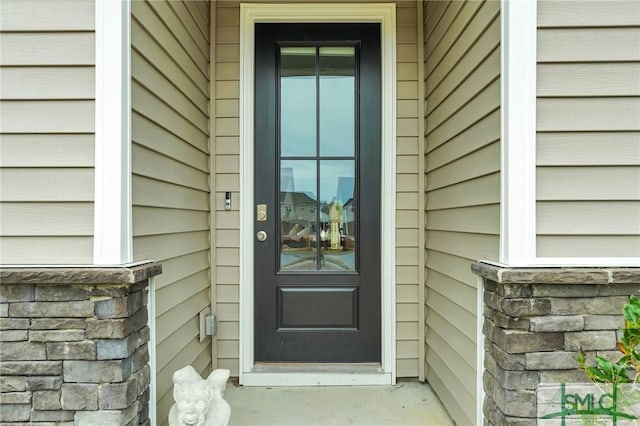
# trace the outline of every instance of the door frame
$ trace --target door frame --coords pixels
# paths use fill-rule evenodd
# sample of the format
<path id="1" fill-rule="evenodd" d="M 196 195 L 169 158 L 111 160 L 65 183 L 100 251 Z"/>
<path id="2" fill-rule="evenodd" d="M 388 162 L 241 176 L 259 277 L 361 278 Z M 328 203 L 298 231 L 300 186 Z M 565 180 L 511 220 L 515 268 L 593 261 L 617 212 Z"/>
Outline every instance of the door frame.
<path id="1" fill-rule="evenodd" d="M 391 3 L 271 4 L 255 4 L 241 3 L 240 8 L 240 115 L 239 123 L 240 163 L 240 202 L 239 287 L 240 307 L 239 376 L 240 384 L 252 386 L 301 385 L 358 385 L 395 384 L 396 374 L 395 325 L 396 321 L 395 302 L 395 271 L 396 267 L 395 244 L 396 180 L 396 22 L 395 4 Z M 364 369 L 360 372 L 344 372 L 344 368 L 315 369 L 304 371 L 294 367 L 289 370 L 280 368 L 272 371 L 261 367 L 259 372 L 254 367 L 254 265 L 253 261 L 254 169 L 254 47 L 255 26 L 257 22 L 304 23 L 375 22 L 381 25 L 382 102 L 381 121 L 382 168 L 381 195 L 381 332 L 381 369 Z"/>

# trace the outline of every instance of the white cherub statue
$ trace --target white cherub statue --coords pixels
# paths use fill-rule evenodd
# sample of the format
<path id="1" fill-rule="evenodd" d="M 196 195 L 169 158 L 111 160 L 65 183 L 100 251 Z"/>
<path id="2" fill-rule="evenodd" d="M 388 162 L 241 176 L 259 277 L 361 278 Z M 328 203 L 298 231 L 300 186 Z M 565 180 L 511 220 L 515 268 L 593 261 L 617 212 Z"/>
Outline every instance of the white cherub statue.
<path id="1" fill-rule="evenodd" d="M 214 370 L 205 381 L 192 366 L 187 366 L 174 373 L 173 378 L 174 388 L 173 392 L 175 403 L 170 409 L 168 420 L 170 426 L 227 426 L 230 418 L 231 407 L 223 398 L 224 389 L 230 374 L 230 370 L 222 369 Z"/>

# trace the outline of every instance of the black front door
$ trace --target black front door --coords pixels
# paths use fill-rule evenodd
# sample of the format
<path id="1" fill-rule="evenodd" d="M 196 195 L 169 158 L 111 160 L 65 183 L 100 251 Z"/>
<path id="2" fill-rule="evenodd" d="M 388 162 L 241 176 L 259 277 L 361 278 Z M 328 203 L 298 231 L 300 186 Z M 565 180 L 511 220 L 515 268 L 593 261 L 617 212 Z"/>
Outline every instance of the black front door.
<path id="1" fill-rule="evenodd" d="M 380 29 L 378 24 L 256 24 L 255 57 L 255 234 L 255 362 L 381 362 L 380 202 L 381 184 L 381 112 Z"/>

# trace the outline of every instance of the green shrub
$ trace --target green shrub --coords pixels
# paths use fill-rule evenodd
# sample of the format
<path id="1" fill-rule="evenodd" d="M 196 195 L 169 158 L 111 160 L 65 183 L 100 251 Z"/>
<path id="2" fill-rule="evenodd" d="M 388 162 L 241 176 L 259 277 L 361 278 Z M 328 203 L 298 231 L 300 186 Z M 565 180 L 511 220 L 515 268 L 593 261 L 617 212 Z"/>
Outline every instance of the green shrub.
<path id="1" fill-rule="evenodd" d="M 600 356 L 595 356 L 595 366 L 587 366 L 587 354 L 582 349 L 576 358 L 580 369 L 584 371 L 588 378 L 595 383 L 611 383 L 615 384 L 628 383 L 638 383 L 640 376 L 640 353 L 637 348 L 640 343 L 640 298 L 632 295 L 629 301 L 623 308 L 623 314 L 625 322 L 625 327 L 620 330 L 623 334 L 621 340 L 617 342 L 617 349 L 623 354 L 618 361 L 614 362 Z"/>

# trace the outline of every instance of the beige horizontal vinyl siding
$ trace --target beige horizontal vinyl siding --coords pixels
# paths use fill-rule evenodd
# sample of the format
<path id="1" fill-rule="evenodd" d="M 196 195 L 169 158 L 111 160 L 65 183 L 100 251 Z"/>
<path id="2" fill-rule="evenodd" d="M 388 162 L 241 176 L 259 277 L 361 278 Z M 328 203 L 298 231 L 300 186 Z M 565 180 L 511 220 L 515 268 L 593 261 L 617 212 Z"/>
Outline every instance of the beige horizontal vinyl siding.
<path id="1" fill-rule="evenodd" d="M 537 130 L 537 256 L 544 257 L 640 257 L 640 3 L 635 1 L 542 1 L 538 3 Z"/>
<path id="2" fill-rule="evenodd" d="M 3 0 L 0 4 L 0 121 L 0 264 L 91 264 L 93 259 L 94 136 L 95 61 L 94 6 L 93 0 L 63 0 L 52 2 L 37 0 Z"/>
<path id="3" fill-rule="evenodd" d="M 239 44 L 240 34 L 239 21 L 240 17 L 239 2 L 216 2 L 215 71 L 215 162 L 216 166 L 215 173 L 215 221 L 216 227 L 215 260 L 217 304 L 216 309 L 219 320 L 219 329 L 217 340 L 218 367 L 230 369 L 232 376 L 239 376 L 239 202 L 240 198 L 239 189 Z M 232 204 L 230 211 L 224 211 L 224 196 L 227 191 L 231 192 Z"/>
<path id="4" fill-rule="evenodd" d="M 396 335 L 397 377 L 418 377 L 420 373 L 419 363 L 424 362 L 420 358 L 420 346 L 422 338 L 420 334 L 420 296 L 419 268 L 424 267 L 424 252 L 419 243 L 419 216 L 422 210 L 421 202 L 424 198 L 419 193 L 420 170 L 418 162 L 423 158 L 419 151 L 419 110 L 420 94 L 418 82 L 418 49 L 423 48 L 418 42 L 417 19 L 417 2 L 400 1 L 396 3 L 397 23 L 397 143 L 398 147 L 396 161 L 396 263 Z"/>
<path id="5" fill-rule="evenodd" d="M 496 259 L 499 251 L 500 132 L 500 2 L 451 2 L 427 1 L 425 7 L 426 170 L 426 343 L 426 377 L 457 424 L 474 424 L 476 420 L 476 367 L 477 281 L 470 269 L 471 263 L 479 259 Z"/>
<path id="6" fill-rule="evenodd" d="M 163 263 L 163 274 L 155 278 L 156 322 L 156 351 L 158 424 L 166 424 L 167 414 L 173 401 L 171 377 L 174 371 L 186 365 L 193 365 L 204 377 L 211 370 L 211 339 L 199 340 L 198 313 L 210 304 L 209 183 L 209 72 L 208 7 L 192 1 L 134 1 L 132 5 L 132 156 L 133 240 L 135 260 L 151 259 Z"/>
<path id="7" fill-rule="evenodd" d="M 418 106 L 420 96 L 418 88 L 416 2 L 397 2 L 397 143 L 398 149 L 397 164 L 397 224 L 396 228 L 397 282 L 397 316 L 396 333 L 397 377 L 419 377 L 419 345 L 421 339 L 419 335 L 419 289 L 418 270 L 423 253 L 418 243 L 420 205 L 418 163 L 421 157 L 418 148 Z M 218 366 L 224 368 L 229 368 L 234 376 L 238 374 L 239 332 L 239 214 L 237 202 L 232 203 L 232 211 L 224 211 L 224 191 L 231 191 L 233 200 L 239 200 L 239 22 L 239 2 L 217 1 L 215 94 L 216 110 L 216 257 L 217 312 L 221 323 L 218 337 Z"/>

